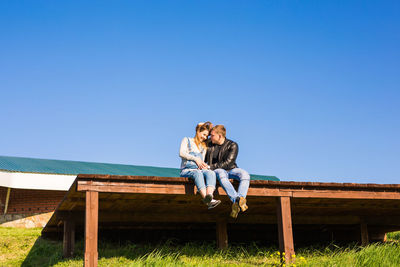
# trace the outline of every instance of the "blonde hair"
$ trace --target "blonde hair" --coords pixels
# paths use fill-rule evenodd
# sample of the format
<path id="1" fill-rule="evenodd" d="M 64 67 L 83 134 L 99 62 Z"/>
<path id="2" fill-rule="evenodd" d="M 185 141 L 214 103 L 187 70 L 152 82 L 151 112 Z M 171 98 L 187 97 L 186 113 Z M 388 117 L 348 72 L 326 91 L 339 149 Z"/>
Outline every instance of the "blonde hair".
<path id="1" fill-rule="evenodd" d="M 207 121 L 207 122 L 197 124 L 196 129 L 196 134 L 194 140 L 196 144 L 198 147 L 203 146 L 201 147 L 206 148 L 207 146 L 205 141 L 201 142 L 198 136 L 198 133 L 203 132 L 201 131 L 207 130 L 209 133 L 210 135 L 210 132 L 213 126 L 211 122 Z"/>
<path id="2" fill-rule="evenodd" d="M 226 130 L 224 126 L 225 125 L 216 125 L 210 130 L 213 131 L 218 134 L 221 134 L 225 139 L 226 137 Z"/>

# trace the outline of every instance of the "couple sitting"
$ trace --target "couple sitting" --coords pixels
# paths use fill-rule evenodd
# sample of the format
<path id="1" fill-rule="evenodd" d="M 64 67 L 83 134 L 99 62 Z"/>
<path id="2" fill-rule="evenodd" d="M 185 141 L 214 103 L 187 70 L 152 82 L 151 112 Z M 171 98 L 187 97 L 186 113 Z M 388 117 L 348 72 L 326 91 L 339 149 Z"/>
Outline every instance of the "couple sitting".
<path id="1" fill-rule="evenodd" d="M 213 195 L 216 185 L 217 177 L 220 184 L 223 188 L 232 202 L 232 210 L 230 216 L 236 218 L 239 212 L 247 210 L 246 197 L 250 182 L 250 176 L 246 171 L 237 167 L 236 160 L 238 153 L 238 144 L 226 138 L 226 131 L 224 125 L 218 125 L 214 126 L 209 122 L 199 123 L 196 127 L 196 134 L 194 138 L 184 137 L 181 143 L 179 155 L 182 159 L 180 177 L 188 177 L 194 180 L 196 186 L 205 204 L 211 209 L 219 205 L 222 201 L 213 199 Z M 237 192 L 229 180 L 229 177 L 240 181 L 238 190 Z M 207 139 L 210 134 L 210 140 Z"/>

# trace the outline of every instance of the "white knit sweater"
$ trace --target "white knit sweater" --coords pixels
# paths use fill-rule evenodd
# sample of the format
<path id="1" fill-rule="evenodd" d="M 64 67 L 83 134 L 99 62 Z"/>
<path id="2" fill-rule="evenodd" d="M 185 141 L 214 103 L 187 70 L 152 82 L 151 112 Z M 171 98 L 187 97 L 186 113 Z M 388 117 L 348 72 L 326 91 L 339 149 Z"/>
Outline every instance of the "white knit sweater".
<path id="1" fill-rule="evenodd" d="M 201 160 L 205 161 L 204 160 L 206 152 L 206 149 L 202 147 L 199 148 L 194 141 L 194 138 L 192 138 L 184 137 L 181 142 L 179 153 L 179 155 L 182 159 L 181 166 L 181 168 L 183 168 L 188 160 L 194 161 L 197 158 L 194 156 L 189 154 L 190 152 L 201 153 L 202 157 Z M 190 145 L 189 147 L 189 143 L 190 141 Z"/>

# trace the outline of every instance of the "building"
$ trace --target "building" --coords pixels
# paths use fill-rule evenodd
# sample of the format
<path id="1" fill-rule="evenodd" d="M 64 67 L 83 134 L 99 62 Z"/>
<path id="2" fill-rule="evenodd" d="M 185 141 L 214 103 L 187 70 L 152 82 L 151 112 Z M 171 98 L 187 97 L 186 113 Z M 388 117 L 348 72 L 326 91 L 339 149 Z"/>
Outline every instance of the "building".
<path id="1" fill-rule="evenodd" d="M 95 174 L 118 175 L 143 176 L 172 177 L 179 177 L 179 169 L 175 168 L 169 168 L 115 164 L 43 159 L 4 156 L 0 156 L 0 226 L 27 227 L 44 227 L 47 222 L 75 180 L 78 174 Z M 250 175 L 253 180 L 271 180 L 278 181 L 279 179 L 274 176 Z"/>

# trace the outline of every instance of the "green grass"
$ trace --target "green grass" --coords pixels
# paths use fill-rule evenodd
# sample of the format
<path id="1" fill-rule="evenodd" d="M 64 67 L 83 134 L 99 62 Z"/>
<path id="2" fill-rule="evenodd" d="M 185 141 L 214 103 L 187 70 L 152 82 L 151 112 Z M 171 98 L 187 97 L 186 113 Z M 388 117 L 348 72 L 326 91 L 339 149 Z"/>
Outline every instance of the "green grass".
<path id="1" fill-rule="evenodd" d="M 260 247 L 255 244 L 243 246 L 232 246 L 225 251 L 215 250 L 215 243 L 188 243 L 184 245 L 178 245 L 170 241 L 157 245 L 139 245 L 132 243 L 127 243 L 123 245 L 107 242 L 99 242 L 99 266 L 225 266 L 280 266 L 280 256 L 275 247 Z M 0 266 L 83 266 L 83 241 L 77 242 L 75 250 L 75 257 L 68 260 L 62 259 L 62 242 L 51 241 L 40 238 L 41 229 L 24 229 L 0 227 Z M 324 247 L 310 247 L 298 249 L 293 266 L 396 266 L 400 266 L 400 232 L 388 234 L 388 242 L 381 244 L 372 244 L 364 248 L 356 246 L 339 247 L 332 244 Z"/>

